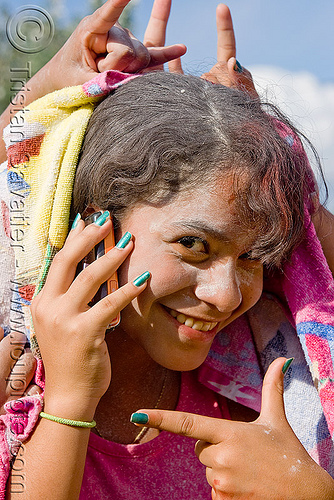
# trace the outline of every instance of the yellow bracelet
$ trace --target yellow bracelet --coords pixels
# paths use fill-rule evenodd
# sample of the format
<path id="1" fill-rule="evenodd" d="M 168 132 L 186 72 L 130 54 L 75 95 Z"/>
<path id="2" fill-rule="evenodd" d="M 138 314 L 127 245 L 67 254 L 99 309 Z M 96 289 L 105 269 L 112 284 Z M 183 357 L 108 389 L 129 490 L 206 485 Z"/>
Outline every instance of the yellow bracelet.
<path id="1" fill-rule="evenodd" d="M 62 424 L 70 426 L 86 428 L 92 428 L 96 426 L 96 422 L 94 420 L 90 422 L 72 420 L 54 416 L 41 411 L 39 415 L 41 417 Z"/>

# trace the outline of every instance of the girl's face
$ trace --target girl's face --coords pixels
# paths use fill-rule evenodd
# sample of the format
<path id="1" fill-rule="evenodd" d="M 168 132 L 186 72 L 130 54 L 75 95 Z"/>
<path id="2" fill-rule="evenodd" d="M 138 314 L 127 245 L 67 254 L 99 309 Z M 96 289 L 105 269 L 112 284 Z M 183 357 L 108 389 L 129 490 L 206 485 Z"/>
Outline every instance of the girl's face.
<path id="1" fill-rule="evenodd" d="M 246 231 L 241 224 L 231 192 L 231 184 L 226 177 L 224 183 L 218 180 L 214 185 L 202 187 L 181 193 L 171 203 L 160 208 L 144 205 L 133 207 L 122 221 L 122 231 L 129 231 L 133 234 L 135 245 L 131 256 L 118 272 L 121 285 L 133 279 L 148 269 L 152 276 L 145 291 L 122 312 L 121 327 L 125 334 L 141 345 L 155 362 L 174 370 L 192 370 L 205 360 L 216 333 L 258 302 L 262 289 L 263 269 L 261 263 L 250 259 L 248 254 L 256 237 L 255 232 Z"/>

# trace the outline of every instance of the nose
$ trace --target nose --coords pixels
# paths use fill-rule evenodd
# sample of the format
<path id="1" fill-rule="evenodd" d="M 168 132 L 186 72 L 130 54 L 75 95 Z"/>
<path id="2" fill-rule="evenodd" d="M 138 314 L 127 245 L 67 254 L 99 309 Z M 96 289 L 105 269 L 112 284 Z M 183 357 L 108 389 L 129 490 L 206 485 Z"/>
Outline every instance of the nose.
<path id="1" fill-rule="evenodd" d="M 233 259 L 229 259 L 218 263 L 208 269 L 199 271 L 197 283 L 195 287 L 195 295 L 200 300 L 216 307 L 221 312 L 232 312 L 242 303 L 242 294 L 240 288 L 240 283 L 238 277 L 237 268 Z"/>

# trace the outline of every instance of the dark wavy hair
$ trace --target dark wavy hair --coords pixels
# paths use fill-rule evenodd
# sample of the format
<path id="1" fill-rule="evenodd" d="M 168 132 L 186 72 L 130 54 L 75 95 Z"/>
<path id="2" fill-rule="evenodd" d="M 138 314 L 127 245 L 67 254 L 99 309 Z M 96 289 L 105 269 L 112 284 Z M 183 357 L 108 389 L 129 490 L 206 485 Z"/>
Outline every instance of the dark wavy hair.
<path id="1" fill-rule="evenodd" d="M 227 173 L 233 173 L 234 182 L 232 187 L 244 226 L 258 229 L 258 235 L 250 257 L 259 259 L 268 266 L 280 266 L 302 239 L 304 232 L 304 202 L 309 193 L 315 190 L 315 182 L 297 132 L 288 120 L 273 106 L 264 104 L 240 91 L 211 83 L 197 77 L 158 72 L 154 72 L 133 80 L 117 89 L 96 108 L 89 123 L 82 149 L 76 175 L 73 196 L 73 207 L 76 212 L 82 212 L 91 203 L 108 210 L 120 221 L 126 212 L 138 204 L 149 203 L 158 205 L 168 202 L 181 191 L 208 184 Z"/>

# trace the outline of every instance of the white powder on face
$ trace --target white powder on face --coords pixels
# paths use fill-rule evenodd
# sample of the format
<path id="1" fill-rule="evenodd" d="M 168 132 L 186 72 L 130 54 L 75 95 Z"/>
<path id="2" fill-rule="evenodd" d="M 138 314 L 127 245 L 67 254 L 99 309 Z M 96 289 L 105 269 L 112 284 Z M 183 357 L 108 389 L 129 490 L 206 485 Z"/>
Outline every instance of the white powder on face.
<path id="1" fill-rule="evenodd" d="M 254 273 L 249 270 L 248 270 L 240 268 L 238 270 L 238 276 L 240 281 L 248 287 L 252 285 L 252 281 L 254 276 L 253 274 Z"/>
<path id="2" fill-rule="evenodd" d="M 225 293 L 229 291 L 230 290 L 230 286 L 228 283 L 224 283 L 224 281 L 220 281 L 222 282 L 215 283 L 201 284 L 197 286 L 196 291 L 196 296 L 198 293 L 198 296 L 202 296 L 202 295 L 206 297 L 206 299 L 210 299 L 216 297 L 218 293 Z"/>
<path id="3" fill-rule="evenodd" d="M 161 223 L 156 222 L 152 222 L 148 228 L 149 232 L 152 233 L 158 232 L 160 230 L 161 232 Z"/>
<path id="4" fill-rule="evenodd" d="M 243 299 L 240 291 L 240 287 L 239 272 L 237 275 L 231 261 L 224 263 L 216 263 L 215 268 L 211 270 L 210 276 L 206 276 L 203 284 L 200 279 L 195 293 L 199 296 L 204 295 L 205 300 L 215 298 L 219 295 L 227 294 L 229 292 L 239 292 L 240 301 Z"/>

